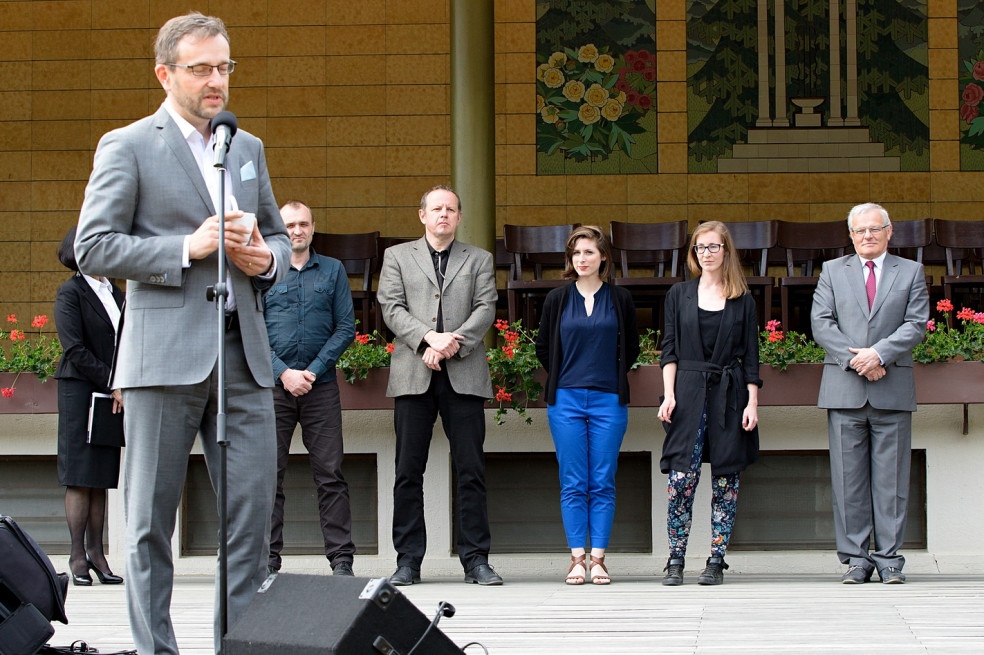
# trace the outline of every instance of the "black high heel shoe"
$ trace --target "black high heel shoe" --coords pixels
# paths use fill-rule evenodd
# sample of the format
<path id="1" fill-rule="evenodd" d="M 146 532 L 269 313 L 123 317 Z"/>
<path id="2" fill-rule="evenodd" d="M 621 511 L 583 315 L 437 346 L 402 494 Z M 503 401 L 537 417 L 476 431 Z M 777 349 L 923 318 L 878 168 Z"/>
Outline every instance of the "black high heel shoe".
<path id="1" fill-rule="evenodd" d="M 125 579 L 110 572 L 103 572 L 94 565 L 87 554 L 86 560 L 88 568 L 94 571 L 101 584 L 122 584 Z M 87 575 L 84 577 L 89 578 L 88 584 L 91 585 L 92 583 L 91 577 Z"/>
<path id="2" fill-rule="evenodd" d="M 69 569 L 71 576 L 73 586 L 92 586 L 93 582 L 92 578 L 88 573 L 88 568 L 85 574 L 81 575 L 75 574 L 71 569 L 71 563 L 69 563 Z"/>

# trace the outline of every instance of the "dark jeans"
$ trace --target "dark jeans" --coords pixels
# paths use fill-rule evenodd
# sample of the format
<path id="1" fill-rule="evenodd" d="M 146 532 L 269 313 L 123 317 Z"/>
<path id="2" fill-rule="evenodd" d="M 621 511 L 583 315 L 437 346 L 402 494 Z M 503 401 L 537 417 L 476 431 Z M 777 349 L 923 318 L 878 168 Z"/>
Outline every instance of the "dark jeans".
<path id="1" fill-rule="evenodd" d="M 486 399 L 455 393 L 445 370 L 433 374 L 429 389 L 425 394 L 395 397 L 394 421 L 396 434 L 396 454 L 394 494 L 393 540 L 398 556 L 398 566 L 408 566 L 419 571 L 426 549 L 426 530 L 423 507 L 423 479 L 434 424 L 439 413 L 448 439 L 457 478 L 457 495 L 458 555 L 466 572 L 478 564 L 487 563 L 491 539 L 487 512 L 484 453 L 485 424 L 484 405 Z"/>
<path id="2" fill-rule="evenodd" d="M 351 537 L 351 512 L 348 486 L 342 474 L 341 467 L 344 452 L 342 435 L 341 412 L 337 382 L 333 377 L 315 385 L 307 394 L 296 397 L 279 385 L 273 390 L 277 433 L 277 485 L 272 519 L 269 560 L 269 565 L 279 571 L 282 562 L 280 554 L 283 546 L 284 493 L 283 486 L 292 436 L 298 423 L 301 427 L 302 441 L 308 451 L 319 503 L 320 521 L 324 539 L 326 556 L 334 566 L 343 561 L 351 563 L 356 549 Z"/>

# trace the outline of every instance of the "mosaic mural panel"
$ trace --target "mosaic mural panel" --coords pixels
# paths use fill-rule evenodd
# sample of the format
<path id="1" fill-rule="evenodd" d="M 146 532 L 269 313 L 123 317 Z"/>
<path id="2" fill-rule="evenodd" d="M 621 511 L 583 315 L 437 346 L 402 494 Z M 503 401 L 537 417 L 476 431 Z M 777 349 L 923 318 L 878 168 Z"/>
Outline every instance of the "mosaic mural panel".
<path id="1" fill-rule="evenodd" d="M 687 0 L 689 172 L 801 172 L 922 171 L 929 170 L 928 52 L 926 0 Z"/>
<path id="2" fill-rule="evenodd" d="M 960 94 L 960 160 L 961 170 L 974 171 L 984 170 L 984 116 L 980 115 L 984 98 L 984 5 L 976 0 L 958 0 L 957 12 L 958 20 L 958 49 L 960 62 L 958 74 Z"/>
<path id="3" fill-rule="evenodd" d="M 588 2 L 573 0 L 537 0 L 536 56 L 537 174 L 619 174 L 657 172 L 655 10 L 655 0 L 616 0 Z"/>

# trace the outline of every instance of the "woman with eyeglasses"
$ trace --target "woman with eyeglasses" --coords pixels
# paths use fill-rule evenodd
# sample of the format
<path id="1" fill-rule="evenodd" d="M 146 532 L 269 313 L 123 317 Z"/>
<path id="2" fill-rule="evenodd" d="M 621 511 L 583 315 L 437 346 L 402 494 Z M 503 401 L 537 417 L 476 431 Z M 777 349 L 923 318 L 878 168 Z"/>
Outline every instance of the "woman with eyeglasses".
<path id="1" fill-rule="evenodd" d="M 629 394 L 627 373 L 638 357 L 639 345 L 634 304 L 628 291 L 607 282 L 612 273 L 612 249 L 609 239 L 597 226 L 582 226 L 574 230 L 566 242 L 564 278 L 574 282 L 551 291 L 545 299 L 536 342 L 536 355 L 548 374 L 545 392 L 548 421 L 555 446 L 561 487 L 561 513 L 572 560 L 564 582 L 570 585 L 583 585 L 589 574 L 592 584 L 607 585 L 612 581 L 604 561 L 615 513 L 615 480 L 619 451 L 627 427 Z M 589 565 L 585 560 L 589 536 L 591 549 Z"/>
<path id="2" fill-rule="evenodd" d="M 692 521 L 692 506 L 703 462 L 710 462 L 713 478 L 711 510 L 712 541 L 710 555 L 697 581 L 700 585 L 722 585 L 726 552 L 734 524 L 741 471 L 758 459 L 759 450 L 757 405 L 759 386 L 756 306 L 745 282 L 732 238 L 723 222 L 709 221 L 697 226 L 691 238 L 687 261 L 693 279 L 675 284 L 667 294 L 661 361 L 665 396 L 657 413 L 666 431 L 661 460 L 661 472 L 668 474 L 667 532 L 670 551 L 662 584 L 673 587 L 683 583 L 686 550 Z"/>

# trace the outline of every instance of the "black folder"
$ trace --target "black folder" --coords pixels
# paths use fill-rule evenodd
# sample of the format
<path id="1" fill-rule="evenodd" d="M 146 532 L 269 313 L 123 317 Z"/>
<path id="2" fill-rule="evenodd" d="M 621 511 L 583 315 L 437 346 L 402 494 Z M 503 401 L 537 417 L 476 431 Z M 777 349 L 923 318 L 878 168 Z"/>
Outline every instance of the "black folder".
<path id="1" fill-rule="evenodd" d="M 111 395 L 95 392 L 91 395 L 88 425 L 87 443 L 96 446 L 125 447 L 123 413 L 121 411 L 115 414 L 112 412 L 113 406 L 113 399 Z"/>

